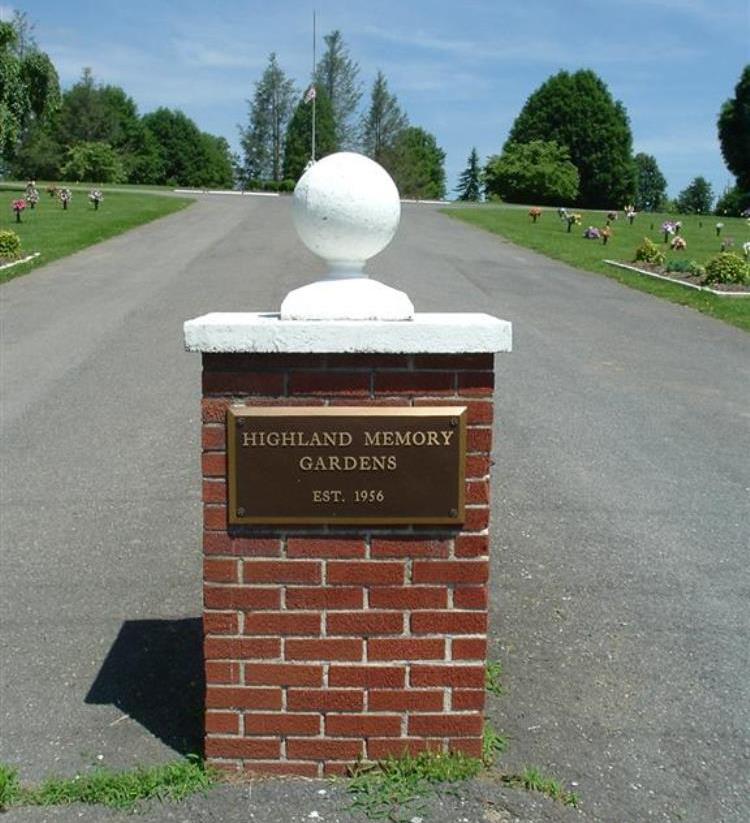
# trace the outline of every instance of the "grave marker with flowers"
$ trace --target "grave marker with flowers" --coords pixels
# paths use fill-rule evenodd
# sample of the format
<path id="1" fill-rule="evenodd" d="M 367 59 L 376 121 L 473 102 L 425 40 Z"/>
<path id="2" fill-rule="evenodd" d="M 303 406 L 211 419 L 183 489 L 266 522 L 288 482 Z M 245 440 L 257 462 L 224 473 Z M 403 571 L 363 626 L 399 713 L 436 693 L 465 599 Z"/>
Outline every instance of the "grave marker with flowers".
<path id="1" fill-rule="evenodd" d="M 25 210 L 27 205 L 25 199 L 20 198 L 13 201 L 11 206 L 15 214 L 17 223 L 21 223 L 21 213 Z"/>
<path id="2" fill-rule="evenodd" d="M 99 205 L 103 200 L 103 193 L 99 190 L 95 189 L 89 192 L 88 198 L 94 206 L 94 210 L 98 210 Z"/>
<path id="3" fill-rule="evenodd" d="M 538 219 L 542 214 L 542 209 L 538 207 L 533 207 L 529 209 L 528 216 L 532 219 L 533 223 L 536 223 Z"/>
<path id="4" fill-rule="evenodd" d="M 63 188 L 59 190 L 59 198 L 62 204 L 64 210 L 67 210 L 68 204 L 72 199 L 72 191 L 68 188 Z"/>

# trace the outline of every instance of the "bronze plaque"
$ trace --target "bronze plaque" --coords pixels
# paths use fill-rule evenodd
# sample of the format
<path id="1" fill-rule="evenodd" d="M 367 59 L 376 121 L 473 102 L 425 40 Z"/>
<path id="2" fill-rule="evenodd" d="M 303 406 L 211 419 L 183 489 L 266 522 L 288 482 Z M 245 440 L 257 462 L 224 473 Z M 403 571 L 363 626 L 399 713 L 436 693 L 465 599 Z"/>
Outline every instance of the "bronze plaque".
<path id="1" fill-rule="evenodd" d="M 229 524 L 358 524 L 362 525 L 461 524 L 464 518 L 464 487 L 466 440 L 466 407 L 258 407 L 232 406 L 227 417 Z"/>

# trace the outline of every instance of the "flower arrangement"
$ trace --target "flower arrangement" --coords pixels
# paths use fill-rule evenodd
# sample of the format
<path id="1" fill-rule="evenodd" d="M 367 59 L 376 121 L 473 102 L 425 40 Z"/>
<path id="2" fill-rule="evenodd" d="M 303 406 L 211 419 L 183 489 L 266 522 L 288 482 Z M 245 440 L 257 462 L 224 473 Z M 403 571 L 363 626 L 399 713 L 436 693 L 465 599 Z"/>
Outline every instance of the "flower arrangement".
<path id="1" fill-rule="evenodd" d="M 750 258 L 750 241 L 746 241 L 742 246 L 743 254 L 746 260 Z"/>
<path id="2" fill-rule="evenodd" d="M 25 199 L 20 198 L 13 201 L 11 207 L 15 213 L 16 217 L 16 222 L 21 224 L 21 213 L 25 210 L 27 205 Z"/>
<path id="3" fill-rule="evenodd" d="M 567 209 L 564 207 L 559 207 L 557 210 L 558 216 L 562 221 L 566 220 L 567 216 Z"/>
<path id="4" fill-rule="evenodd" d="M 70 189 L 66 188 L 59 189 L 58 195 L 61 202 L 64 210 L 67 210 L 68 204 L 72 198 L 72 193 Z"/>
<path id="5" fill-rule="evenodd" d="M 661 227 L 661 230 L 664 235 L 664 243 L 668 243 L 670 235 L 675 234 L 675 223 L 671 221 L 664 221 Z"/>
<path id="6" fill-rule="evenodd" d="M 103 193 L 99 190 L 95 189 L 89 192 L 88 198 L 93 204 L 95 210 L 98 210 L 99 205 L 103 200 Z"/>
<path id="7" fill-rule="evenodd" d="M 30 190 L 27 189 L 26 200 L 30 208 L 34 210 L 36 205 L 39 201 L 39 194 L 37 189 L 33 188 Z"/>
<path id="8" fill-rule="evenodd" d="M 48 186 L 46 190 L 50 197 L 54 197 L 53 198 L 57 196 L 59 191 L 58 187 L 53 184 L 52 184 Z"/>
<path id="9" fill-rule="evenodd" d="M 570 233 L 572 229 L 573 225 L 580 225 L 582 219 L 580 214 L 576 213 L 566 213 L 564 218 L 567 222 L 567 232 Z"/>
<path id="10" fill-rule="evenodd" d="M 612 236 L 613 232 L 610 226 L 606 225 L 608 226 L 603 227 L 601 231 L 601 236 L 603 245 L 607 245 L 608 240 Z"/>
<path id="11" fill-rule="evenodd" d="M 721 245 L 721 251 L 723 252 L 730 248 L 734 247 L 734 241 L 733 237 L 728 236 L 722 240 Z"/>
<path id="12" fill-rule="evenodd" d="M 587 239 L 593 239 L 597 240 L 601 238 L 601 233 L 599 229 L 593 226 L 590 226 L 585 229 L 583 233 L 583 237 Z"/>
<path id="13" fill-rule="evenodd" d="M 682 225 L 681 221 L 677 221 L 673 223 L 674 227 L 674 231 L 676 235 L 679 235 L 682 227 Z"/>
<path id="14" fill-rule="evenodd" d="M 535 224 L 538 218 L 542 215 L 542 209 L 538 207 L 533 207 L 528 210 L 528 215 Z"/>
<path id="15" fill-rule="evenodd" d="M 670 248 L 675 251 L 680 251 L 686 249 L 687 243 L 684 237 L 680 236 L 675 236 L 672 240 L 670 244 Z"/>
<path id="16" fill-rule="evenodd" d="M 741 212 L 740 216 L 746 218 L 750 218 L 750 207 L 748 207 Z"/>
<path id="17" fill-rule="evenodd" d="M 723 222 L 717 222 L 715 226 L 716 236 L 719 237 L 724 226 Z"/>
<path id="18" fill-rule="evenodd" d="M 618 213 L 615 211 L 609 211 L 606 216 L 607 222 L 607 224 L 618 219 Z"/>
<path id="19" fill-rule="evenodd" d="M 628 220 L 630 225 L 632 225 L 634 220 L 637 213 L 633 204 L 624 206 L 624 211 L 625 215 Z"/>

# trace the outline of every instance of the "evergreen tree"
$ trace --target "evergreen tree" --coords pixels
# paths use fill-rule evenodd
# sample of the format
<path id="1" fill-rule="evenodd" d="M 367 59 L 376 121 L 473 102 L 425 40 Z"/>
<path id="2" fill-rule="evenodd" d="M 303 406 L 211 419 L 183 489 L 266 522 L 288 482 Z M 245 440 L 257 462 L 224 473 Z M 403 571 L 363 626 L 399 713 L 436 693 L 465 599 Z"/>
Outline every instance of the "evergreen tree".
<path id="1" fill-rule="evenodd" d="M 698 176 L 692 180 L 690 184 L 679 194 L 675 203 L 678 212 L 683 213 L 687 213 L 706 214 L 710 213 L 713 200 L 713 194 L 711 185 L 704 177 Z"/>
<path id="2" fill-rule="evenodd" d="M 568 149 L 572 161 L 580 175 L 580 190 L 577 202 L 582 206 L 599 208 L 618 207 L 632 199 L 635 192 L 635 171 L 632 160 L 632 138 L 628 118 L 622 103 L 613 100 L 606 85 L 592 70 L 581 70 L 572 74 L 562 71 L 550 78 L 529 97 L 511 129 L 506 145 L 513 143 L 528 143 L 533 140 L 554 141 Z"/>
<path id="3" fill-rule="evenodd" d="M 421 128 L 415 127 L 407 127 L 399 132 L 390 147 L 386 148 L 383 154 L 383 164 L 392 176 L 401 196 L 406 198 L 423 199 L 442 199 L 445 193 L 445 176 L 444 167 L 445 153 L 437 144 L 435 137 Z"/>
<path id="4" fill-rule="evenodd" d="M 408 126 L 408 118 L 402 111 L 395 96 L 389 92 L 386 79 L 382 71 L 378 72 L 372 88 L 370 107 L 362 122 L 362 143 L 365 154 L 381 164 L 387 151 L 392 148 L 397 136 Z"/>
<path id="5" fill-rule="evenodd" d="M 316 68 L 315 79 L 318 90 L 324 88 L 331 102 L 335 127 L 335 141 L 337 146 L 342 149 L 355 147 L 357 140 L 357 129 L 352 119 L 362 96 L 362 83 L 358 80 L 359 66 L 351 58 L 340 31 L 336 30 L 323 37 L 327 47 Z"/>
<path id="6" fill-rule="evenodd" d="M 481 198 L 482 183 L 481 178 L 482 176 L 479 164 L 479 159 L 476 147 L 473 147 L 467 160 L 467 166 L 460 176 L 458 186 L 456 190 L 459 200 L 464 201 L 479 201 Z"/>
<path id="7" fill-rule="evenodd" d="M 298 103 L 286 133 L 284 157 L 284 178 L 296 180 L 300 177 L 311 157 L 311 148 L 313 107 L 312 102 L 304 103 L 304 96 Z M 337 151 L 336 133 L 332 103 L 324 88 L 318 87 L 316 91 L 315 109 L 316 121 L 316 160 Z"/>
<path id="8" fill-rule="evenodd" d="M 289 121 L 293 111 L 296 94 L 294 83 L 278 64 L 275 52 L 270 54 L 268 65 L 260 81 L 256 82 L 253 100 L 249 102 L 249 119 L 248 126 L 241 130 L 241 145 L 244 156 L 244 179 L 263 179 L 282 180 L 282 163 L 284 155 L 284 140 Z"/>
<path id="9" fill-rule="evenodd" d="M 634 162 L 636 170 L 636 184 L 634 205 L 640 211 L 658 211 L 662 209 L 667 199 L 666 194 L 667 181 L 659 169 L 656 159 L 651 155 L 639 153 L 634 156 Z"/>
<path id="10" fill-rule="evenodd" d="M 574 201 L 578 193 L 579 179 L 578 171 L 571 161 L 568 149 L 552 141 L 535 140 L 528 143 L 506 144 L 502 154 L 489 157 L 485 171 L 486 192 L 511 202 L 530 204 L 544 204 L 555 205 L 568 204 Z"/>
<path id="11" fill-rule="evenodd" d="M 722 107 L 718 121 L 718 131 L 722 154 L 729 170 L 736 176 L 738 186 L 743 193 L 750 193 L 750 64 L 744 67 L 742 74 L 735 88 L 735 96 L 726 101 Z"/>

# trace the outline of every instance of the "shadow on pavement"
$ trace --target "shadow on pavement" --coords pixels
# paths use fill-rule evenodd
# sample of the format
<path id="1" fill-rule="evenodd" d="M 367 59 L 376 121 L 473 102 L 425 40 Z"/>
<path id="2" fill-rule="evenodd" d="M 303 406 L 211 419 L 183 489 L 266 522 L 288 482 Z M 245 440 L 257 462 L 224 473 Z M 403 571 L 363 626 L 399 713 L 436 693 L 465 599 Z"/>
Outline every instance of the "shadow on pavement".
<path id="1" fill-rule="evenodd" d="M 203 664 L 201 618 L 174 620 L 137 620 L 124 622 L 112 647 L 85 699 L 87 704 L 112 704 L 138 722 L 167 745 L 184 755 L 203 752 L 203 706 L 205 683 Z"/>

